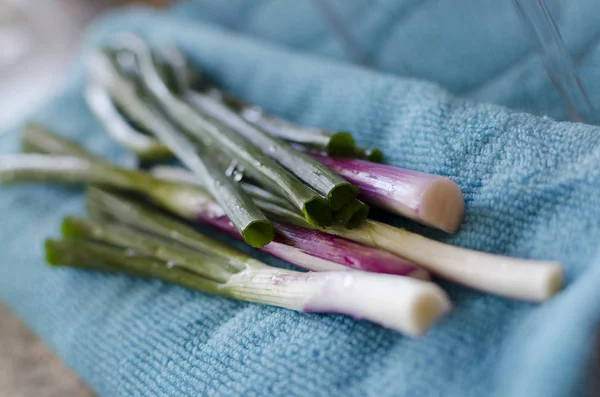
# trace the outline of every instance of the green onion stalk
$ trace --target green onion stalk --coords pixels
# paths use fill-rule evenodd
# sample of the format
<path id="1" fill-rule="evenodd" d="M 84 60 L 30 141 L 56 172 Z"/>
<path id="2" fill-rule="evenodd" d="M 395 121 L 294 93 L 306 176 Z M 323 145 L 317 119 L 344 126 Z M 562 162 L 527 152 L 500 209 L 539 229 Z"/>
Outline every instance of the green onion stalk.
<path id="1" fill-rule="evenodd" d="M 307 183 L 329 199 L 330 208 L 335 211 L 340 210 L 359 194 L 357 188 L 309 156 L 296 150 L 283 141 L 270 135 L 248 123 L 236 113 L 223 103 L 208 95 L 202 94 L 196 94 L 195 104 L 200 111 L 236 131 Z"/>
<path id="2" fill-rule="evenodd" d="M 353 269 L 374 272 L 400 275 L 423 279 L 429 279 L 428 273 L 422 269 L 385 251 L 360 245 L 345 239 L 323 233 L 317 230 L 306 229 L 278 222 L 276 236 L 273 242 L 260 250 L 310 271 L 325 271 Z M 158 235 L 175 239 L 179 242 L 194 247 L 202 237 L 199 233 L 169 217 L 148 209 L 135 202 L 118 195 L 95 188 L 89 188 L 87 196 L 87 204 L 88 212 L 120 221 Z M 202 209 L 196 213 L 195 220 L 201 222 L 236 238 L 241 239 L 240 235 L 231 224 L 224 214 L 219 214 L 217 208 L 204 207 L 210 210 Z"/>
<path id="3" fill-rule="evenodd" d="M 369 204 L 379 207 L 429 226 L 451 233 L 457 232 L 464 215 L 464 201 L 459 187 L 452 180 L 442 177 L 370 162 L 361 160 L 326 156 L 313 152 L 308 152 L 301 155 L 310 156 L 360 189 L 360 198 Z M 185 95 L 189 102 L 198 108 L 208 107 L 220 109 L 220 118 L 210 113 L 225 123 L 226 119 L 237 132 L 248 128 L 248 119 L 258 120 L 261 111 L 223 93 L 212 86 L 203 94 L 188 89 L 189 83 L 185 80 L 189 70 L 181 53 L 175 50 L 171 52 L 166 62 L 170 63 L 172 73 L 177 77 L 173 79 L 178 82 L 172 90 Z M 333 221 L 337 224 L 343 224 L 350 228 L 359 226 L 368 214 L 368 206 L 357 199 L 352 199 L 333 213 Z M 178 99 L 160 78 L 157 68 L 152 69 L 152 65 L 156 66 L 158 62 L 153 62 L 145 45 L 134 40 L 135 47 L 143 48 L 137 51 L 147 56 L 147 79 L 153 78 L 155 85 L 162 90 L 162 95 Z M 291 136 L 301 137 L 308 135 L 299 131 L 292 132 L 294 125 L 287 122 L 267 116 L 266 120 L 275 120 L 268 132 L 275 133 L 271 130 L 288 131 Z M 331 142 L 338 142 L 340 152 L 344 145 L 353 150 L 355 145 L 340 139 Z M 236 111 L 240 114 L 246 114 L 246 122 L 236 115 Z M 304 147 L 320 148 L 314 145 L 304 145 Z M 317 226 L 327 226 L 325 223 Z"/>
<path id="4" fill-rule="evenodd" d="M 375 162 L 381 162 L 383 158 L 382 152 L 376 148 L 365 148 L 356 146 L 354 139 L 350 133 L 342 131 L 335 132 L 299 125 L 278 117 L 269 114 L 258 106 L 248 104 L 213 86 L 210 86 L 202 92 L 190 90 L 187 95 L 187 100 L 202 110 L 204 100 L 203 96 L 208 95 L 224 103 L 234 110 L 245 120 L 249 123 L 273 136 L 295 144 L 301 145 L 306 148 L 325 153 L 330 156 L 357 158 Z"/>
<path id="5" fill-rule="evenodd" d="M 333 213 L 335 223 L 348 228 L 353 228 L 362 224 L 367 217 L 369 212 L 369 207 L 359 200 L 355 199 L 340 210 Z M 151 171 L 152 175 L 158 178 L 176 182 L 189 184 L 203 187 L 204 185 L 182 168 L 171 166 L 159 166 L 153 166 Z M 257 186 L 247 182 L 239 181 L 241 188 L 252 196 L 255 201 L 267 202 L 288 209 L 293 212 L 298 212 L 285 199 Z"/>
<path id="6" fill-rule="evenodd" d="M 368 320 L 411 336 L 422 336 L 439 317 L 450 310 L 450 303 L 445 293 L 435 284 L 404 277 L 355 271 L 312 272 L 304 273 L 269 266 L 207 237 L 196 243 L 194 249 L 179 244 L 172 240 L 154 236 L 137 229 L 105 221 L 67 217 L 62 226 L 63 239 L 46 241 L 46 256 L 49 263 L 55 266 L 70 266 L 88 270 L 109 272 L 162 280 L 209 294 L 246 301 L 271 305 L 307 313 L 338 313 Z"/>
<path id="7" fill-rule="evenodd" d="M 261 247 L 269 243 L 274 238 L 274 226 L 254 204 L 250 198 L 225 173 L 202 145 L 194 145 L 184 134 L 179 131 L 164 117 L 156 106 L 140 97 L 137 87 L 121 75 L 113 61 L 105 52 L 96 52 L 90 59 L 89 65 L 93 81 L 106 87 L 112 98 L 131 118 L 155 134 L 163 144 L 169 148 L 198 178 L 204 182 L 207 189 L 227 214 L 246 242 L 253 247 Z"/>
<path id="8" fill-rule="evenodd" d="M 311 156 L 359 187 L 360 191 L 360 198 L 369 204 L 406 217 L 422 224 L 442 230 L 448 233 L 455 233 L 464 219 L 464 200 L 460 187 L 449 178 L 391 166 L 355 159 L 330 157 L 310 152 Z"/>
<path id="9" fill-rule="evenodd" d="M 174 46 L 160 46 L 158 50 L 158 60 L 164 70 L 169 70 L 165 81 L 170 83 L 170 90 L 184 96 L 191 104 L 201 109 L 203 100 L 202 95 L 207 94 L 224 103 L 236 112 L 249 123 L 277 138 L 334 156 L 358 158 L 381 163 L 383 156 L 382 152 L 376 148 L 369 148 L 357 147 L 351 134 L 343 131 L 334 132 L 298 125 L 284 119 L 269 114 L 258 106 L 249 104 L 230 94 L 224 92 L 206 81 L 202 81 L 202 91 L 195 91 L 189 87 L 199 81 L 202 74 L 188 67 L 185 55 Z"/>
<path id="10" fill-rule="evenodd" d="M 359 194 L 357 188 L 307 155 L 297 151 L 284 141 L 273 136 L 247 122 L 238 114 L 222 101 L 201 93 L 195 93 L 195 107 L 191 106 L 185 99 L 176 98 L 169 89 L 169 85 L 161 77 L 152 53 L 146 44 L 138 38 L 126 40 L 129 44 L 129 50 L 136 54 L 140 62 L 140 73 L 146 83 L 166 108 L 173 108 L 173 102 L 178 102 L 189 110 L 198 110 L 210 119 L 217 120 L 223 125 L 234 131 L 281 164 L 298 177 L 329 199 L 329 204 L 333 211 L 338 211 Z M 175 57 L 176 65 L 172 65 L 172 74 L 177 76 L 177 93 L 184 97 L 190 86 L 186 83 L 187 75 L 184 55 Z M 173 57 L 162 57 L 168 63 Z M 176 53 L 177 49 L 171 48 L 171 53 Z M 349 134 L 344 136 L 353 140 Z"/>
<path id="11" fill-rule="evenodd" d="M 369 219 L 363 224 L 353 229 L 337 226 L 318 229 L 325 233 L 338 236 L 371 247 L 383 249 L 426 269 L 438 276 L 481 291 L 516 299 L 531 301 L 546 301 L 561 289 L 563 284 L 563 271 L 560 263 L 549 261 L 520 259 L 471 250 L 442 243 L 409 231 Z M 261 207 L 272 219 L 304 228 L 311 227 L 302 218 L 286 209 L 273 204 L 267 203 Z M 164 178 L 171 178 L 177 181 L 183 181 L 182 177 L 160 171 L 157 175 Z M 192 207 L 186 212 L 181 205 L 179 215 L 194 220 Z"/>
<path id="12" fill-rule="evenodd" d="M 369 148 L 357 147 L 351 134 L 342 131 L 332 132 L 298 125 L 266 113 L 263 109 L 255 105 L 250 105 L 218 89 L 214 86 L 210 86 L 203 91 L 218 99 L 222 100 L 248 122 L 276 137 L 332 156 L 351 157 L 363 159 L 374 162 L 381 162 L 383 158 L 382 152 L 376 148 Z M 165 82 L 171 91 L 180 95 L 184 95 L 191 105 L 196 106 L 197 96 L 202 93 L 188 88 L 196 78 L 195 73 L 188 66 L 184 55 L 175 46 L 160 46 L 155 57 L 155 63 L 162 73 Z M 114 133 L 109 128 L 112 123 L 106 123 L 109 134 L 118 142 L 134 151 L 142 158 L 156 158 L 152 149 L 142 150 L 141 145 L 135 145 L 136 141 L 144 142 L 150 138 L 145 134 L 132 128 L 126 135 L 131 136 L 131 142 L 126 141 L 122 142 L 118 139 L 126 134 L 119 132 L 118 122 L 114 128 L 118 130 Z"/>
<path id="13" fill-rule="evenodd" d="M 88 153 L 84 149 L 61 138 L 38 126 L 30 125 L 23 130 L 24 145 L 33 146 L 37 141 L 37 151 L 44 152 L 52 151 L 60 154 L 25 154 L 0 157 L 0 180 L 7 182 L 24 182 L 31 181 L 93 184 L 110 187 L 141 194 L 160 206 L 178 215 L 205 223 L 239 239 L 241 235 L 226 216 L 223 210 L 206 191 L 189 185 L 198 181 L 191 173 L 184 173 L 190 182 L 182 185 L 154 178 L 144 172 L 119 169 Z M 427 272 L 387 252 L 353 243 L 344 239 L 330 236 L 312 229 L 302 216 L 284 200 L 255 186 L 247 185 L 246 190 L 258 207 L 287 216 L 308 227 L 303 229 L 296 227 L 291 229 L 284 223 L 277 223 L 276 240 L 260 249 L 274 256 L 309 270 L 339 270 L 348 268 L 409 276 L 419 278 L 428 278 Z M 115 209 L 119 201 L 112 198 L 112 204 Z M 120 218 L 126 218 L 124 212 Z M 71 154 L 82 157 L 67 156 Z M 95 197 L 100 197 L 97 191 Z"/>
<path id="14" fill-rule="evenodd" d="M 123 45 L 134 54 L 138 63 L 139 74 L 147 88 L 170 116 L 174 120 L 190 135 L 196 137 L 198 142 L 217 150 L 225 153 L 228 158 L 237 160 L 249 175 L 261 184 L 278 193 L 293 203 L 296 208 L 302 212 L 309 223 L 319 226 L 327 226 L 334 220 L 327 200 L 301 181 L 271 158 L 263 153 L 252 144 L 235 132 L 211 119 L 200 114 L 191 106 L 171 92 L 161 77 L 151 53 L 143 41 L 129 37 L 122 41 Z"/>

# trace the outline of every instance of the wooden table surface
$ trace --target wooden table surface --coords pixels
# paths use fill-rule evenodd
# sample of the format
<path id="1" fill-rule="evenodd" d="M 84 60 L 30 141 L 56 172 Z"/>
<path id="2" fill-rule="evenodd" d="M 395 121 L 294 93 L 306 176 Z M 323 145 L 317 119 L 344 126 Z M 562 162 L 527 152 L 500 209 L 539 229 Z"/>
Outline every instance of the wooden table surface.
<path id="1" fill-rule="evenodd" d="M 39 338 L 27 329 L 25 325 L 4 306 L 0 305 L 0 396 L 21 397 L 90 397 L 94 395 L 86 385 L 41 342 Z"/>

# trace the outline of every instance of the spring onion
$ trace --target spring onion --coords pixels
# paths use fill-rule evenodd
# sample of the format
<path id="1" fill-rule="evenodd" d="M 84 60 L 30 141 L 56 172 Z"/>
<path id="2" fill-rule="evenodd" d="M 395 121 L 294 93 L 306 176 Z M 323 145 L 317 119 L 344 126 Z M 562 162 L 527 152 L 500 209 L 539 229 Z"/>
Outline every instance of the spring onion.
<path id="1" fill-rule="evenodd" d="M 136 178 L 135 172 L 130 173 L 124 172 L 122 173 L 113 168 L 100 165 L 77 157 L 40 154 L 18 154 L 0 156 L 0 180 L 4 182 L 49 182 L 82 184 L 83 183 L 94 183 L 118 188 L 143 190 L 144 181 Z"/>
<path id="2" fill-rule="evenodd" d="M 381 248 L 422 266 L 433 273 L 449 280 L 486 292 L 516 299 L 532 301 L 546 301 L 562 288 L 563 280 L 563 272 L 559 262 L 527 260 L 475 251 L 442 243 L 411 232 L 369 219 L 365 224 L 352 230 L 338 227 L 327 228 L 325 231 L 369 246 Z"/>
<path id="3" fill-rule="evenodd" d="M 274 241 L 260 250 L 307 270 L 318 271 L 344 270 L 349 268 L 367 271 L 402 275 L 424 279 L 428 278 L 427 272 L 385 251 L 363 246 L 335 236 L 330 236 L 315 230 L 304 229 L 283 224 L 276 224 L 277 233 Z M 211 245 L 206 243 L 206 238 L 194 230 L 177 221 L 123 197 L 97 188 L 89 188 L 87 196 L 86 205 L 91 215 L 98 214 L 163 237 L 173 239 L 182 244 L 198 249 L 206 249 Z M 197 212 L 197 219 L 240 240 L 241 236 L 224 215 L 219 214 L 215 207 L 205 206 L 203 211 Z"/>
<path id="4" fill-rule="evenodd" d="M 267 133 L 249 124 L 226 105 L 212 97 L 204 94 L 196 94 L 194 103 L 199 110 L 216 119 L 236 131 L 307 183 L 329 199 L 330 207 L 335 211 L 340 209 L 351 201 L 358 193 L 358 189 L 327 168 L 315 161 L 305 154 L 297 151 L 281 140 L 271 136 Z"/>
<path id="5" fill-rule="evenodd" d="M 370 204 L 407 217 L 420 223 L 440 229 L 449 233 L 456 232 L 464 216 L 464 200 L 460 189 L 457 184 L 448 178 L 356 159 L 334 158 L 311 153 L 312 156 L 359 187 L 361 199 Z"/>
<path id="6" fill-rule="evenodd" d="M 295 150 L 282 140 L 274 137 L 247 122 L 222 101 L 201 93 L 196 93 L 194 104 L 196 109 L 235 131 L 285 167 L 320 193 L 327 197 L 332 210 L 339 210 L 358 194 L 357 188 L 306 155 Z M 160 78 L 156 71 L 156 64 L 152 62 L 152 55 L 143 41 L 137 39 L 130 49 L 139 56 L 143 64 L 141 73 L 145 76 L 147 83 L 159 83 Z M 186 84 L 185 65 L 185 57 L 181 54 L 175 59 L 174 74 L 180 76 L 177 80 L 179 86 Z M 154 92 L 161 98 L 165 98 L 164 92 L 169 90 L 163 80 L 160 90 Z M 353 139 L 348 133 L 345 140 L 350 140 L 353 148 Z M 171 53 L 177 52 L 176 48 L 171 48 Z M 173 102 L 172 97 L 167 102 Z M 165 59 L 169 63 L 169 56 Z M 184 101 L 189 108 L 193 108 Z"/>
<path id="7" fill-rule="evenodd" d="M 542 301 L 548 299 L 562 287 L 562 270 L 559 264 L 554 262 L 523 260 L 469 250 L 444 244 L 407 231 L 368 219 L 366 223 L 354 229 L 347 229 L 343 227 L 332 227 L 321 230 L 326 233 L 336 235 L 368 246 L 375 247 L 391 252 L 416 264 L 440 276 L 483 291 L 512 298 L 535 301 Z M 138 177 L 144 173 L 120 170 L 124 174 L 120 176 L 113 172 L 107 173 L 108 168 L 95 170 L 91 164 L 79 159 L 80 163 L 69 164 L 69 177 L 63 177 L 61 161 L 50 156 L 49 160 L 42 164 L 39 155 L 20 155 L 24 156 L 39 156 L 33 173 L 30 166 L 19 168 L 27 163 L 15 164 L 12 158 L 8 163 L 0 157 L 0 180 L 25 180 L 73 181 L 72 175 L 79 175 L 77 182 L 85 182 L 84 178 L 100 178 L 87 182 L 102 183 L 123 188 L 142 191 L 153 201 L 174 213 L 193 221 L 220 218 L 225 214 L 206 192 L 196 186 L 171 184 L 166 182 L 149 184 Z M 255 203 L 271 217 L 278 221 L 308 228 L 312 227 L 302 216 L 271 203 L 256 200 Z"/>
<path id="8" fill-rule="evenodd" d="M 252 177 L 272 190 L 280 193 L 298 208 L 305 216 L 308 222 L 322 227 L 332 223 L 332 214 L 326 199 L 321 196 L 278 164 L 236 133 L 228 128 L 220 126 L 213 121 L 201 115 L 187 103 L 171 93 L 156 68 L 155 63 L 147 47 L 142 41 L 129 39 L 126 43 L 138 59 L 140 74 L 145 84 L 170 116 L 179 123 L 180 127 L 206 145 L 225 152 L 229 158 L 238 160 L 245 169 Z"/>
<path id="9" fill-rule="evenodd" d="M 563 281 L 563 272 L 559 263 L 548 261 L 538 261 L 513 258 L 470 250 L 445 244 L 399 228 L 368 219 L 365 223 L 354 229 L 336 226 L 320 229 L 324 233 L 335 235 L 372 247 L 383 249 L 426 269 L 439 276 L 481 291 L 517 299 L 533 301 L 543 301 L 548 299 L 561 289 Z M 199 190 L 185 193 L 181 188 L 178 198 L 172 197 L 171 202 L 179 215 L 190 220 L 197 220 L 207 203 L 202 200 Z M 275 204 L 256 201 L 259 206 L 274 220 L 304 228 L 311 228 L 303 219 L 292 212 Z M 212 212 L 215 216 L 220 213 Z"/>
<path id="10" fill-rule="evenodd" d="M 267 114 L 261 107 L 248 105 L 233 98 L 234 106 L 242 118 L 271 135 L 285 140 L 292 143 L 301 145 L 307 148 L 326 153 L 330 156 L 357 158 L 375 162 L 381 162 L 383 158 L 382 152 L 376 148 L 365 148 L 356 146 L 352 135 L 344 131 L 332 132 L 316 128 L 298 125 L 286 120 Z M 208 94 L 215 98 L 220 98 L 231 106 L 232 99 L 214 88 L 210 88 Z M 201 106 L 202 99 L 197 92 L 190 92 L 188 97 L 191 102 Z"/>
<path id="11" fill-rule="evenodd" d="M 228 271 L 241 270 L 246 266 L 243 254 L 235 256 L 221 255 L 219 250 L 223 248 L 228 253 L 232 250 L 228 246 L 215 245 L 212 250 L 197 251 L 190 248 L 174 245 L 169 240 L 157 237 L 147 233 L 137 232 L 118 223 L 87 219 L 73 216 L 69 216 L 64 219 L 61 229 L 62 235 L 67 238 L 88 239 L 114 245 L 122 246 L 142 255 L 152 256 L 162 260 L 176 262 L 178 267 L 197 274 L 214 281 L 226 281 L 228 277 Z M 206 263 L 207 258 L 210 262 Z"/>
<path id="12" fill-rule="evenodd" d="M 244 104 L 237 109 L 240 116 L 248 122 L 252 124 L 273 136 L 284 140 L 302 145 L 312 149 L 325 152 L 333 156 L 351 157 L 355 151 L 355 143 L 352 135 L 346 132 L 340 132 L 332 133 L 315 128 L 300 126 L 294 124 L 286 120 L 267 115 L 260 107 Z M 203 109 L 203 94 L 196 92 L 192 92 L 189 97 L 190 101 Z M 211 97 L 225 101 L 229 104 L 231 103 L 224 98 L 219 98 L 218 93 L 215 89 L 211 89 L 208 93 Z"/>
<path id="13" fill-rule="evenodd" d="M 114 247 L 78 239 L 50 240 L 46 242 L 46 256 L 50 264 L 113 272 L 121 272 L 132 275 L 160 279 L 210 294 L 252 302 L 266 304 L 309 313 L 338 313 L 368 320 L 411 336 L 419 336 L 425 333 L 435 320 L 450 310 L 450 304 L 446 295 L 439 287 L 431 283 L 404 277 L 355 271 L 302 273 L 268 266 L 240 253 L 232 261 L 243 265 L 242 269 L 230 267 L 216 274 L 214 270 L 229 259 L 219 252 L 220 245 L 216 242 L 213 252 L 191 253 L 186 249 L 169 246 L 169 240 L 164 240 L 164 246 L 154 247 L 155 241 L 150 237 L 142 235 L 133 229 L 121 228 L 101 222 L 69 219 L 66 228 L 67 234 L 88 238 L 100 237 L 105 242 L 109 241 L 122 248 Z M 122 245 L 133 242 L 142 251 L 137 251 Z M 112 235 L 113 231 L 126 240 L 117 241 Z M 180 261 L 186 262 L 185 268 Z"/>
<path id="14" fill-rule="evenodd" d="M 83 270 L 98 271 L 113 273 L 123 273 L 130 276 L 157 279 L 207 293 L 218 295 L 220 284 L 216 282 L 179 268 L 175 268 L 172 263 L 140 255 L 128 248 L 111 247 L 100 243 L 75 239 L 49 239 L 45 241 L 46 262 L 53 267 L 66 266 Z"/>
<path id="15" fill-rule="evenodd" d="M 273 136 L 284 140 L 288 142 L 301 145 L 307 148 L 326 153 L 331 156 L 359 158 L 375 162 L 381 162 L 384 154 L 378 149 L 357 147 L 351 134 L 342 131 L 334 132 L 298 125 L 287 120 L 276 117 L 267 113 L 260 107 L 248 104 L 212 86 L 211 86 L 205 90 L 207 94 L 216 99 L 222 101 L 239 114 L 243 119 Z M 187 95 L 188 100 L 197 107 L 201 107 L 203 100 L 199 92 L 190 90 Z"/>
<path id="16" fill-rule="evenodd" d="M 122 76 L 113 63 L 110 57 L 103 52 L 96 52 L 90 60 L 90 64 L 93 80 L 106 86 L 114 101 L 135 120 L 146 128 L 150 130 L 200 179 L 204 182 L 206 187 L 209 192 L 226 212 L 247 243 L 254 247 L 261 247 L 272 241 L 274 234 L 274 227 L 247 195 L 241 191 L 234 181 L 226 175 L 214 159 L 208 155 L 203 145 L 195 145 L 169 122 L 153 104 L 139 97 L 135 86 Z"/>
<path id="17" fill-rule="evenodd" d="M 179 210 L 183 200 L 197 201 L 196 194 L 207 208 L 213 208 L 221 214 L 223 210 L 205 191 L 189 192 L 185 189 L 179 189 L 178 185 L 154 179 L 143 172 L 121 169 L 104 164 L 94 163 L 76 157 L 39 154 L 0 155 L 0 181 L 7 182 L 48 182 L 86 184 L 96 184 L 140 193 L 166 208 L 175 212 Z M 248 235 L 242 234 L 247 243 Z"/>
<path id="18" fill-rule="evenodd" d="M 326 234 L 318 230 L 307 229 L 281 223 L 276 223 L 277 232 L 274 241 L 261 249 L 275 257 L 309 270 L 318 271 L 343 270 L 348 268 L 379 273 L 393 274 L 423 279 L 429 279 L 427 272 L 404 260 L 385 251 L 371 247 L 367 247 L 342 238 Z M 207 218 L 200 215 L 196 218 L 203 223 L 208 224 L 239 239 L 239 233 L 232 228 L 226 217 L 213 217 Z M 320 262 L 317 258 L 323 259 Z"/>
<path id="19" fill-rule="evenodd" d="M 326 153 L 331 156 L 352 157 L 359 158 L 375 162 L 381 162 L 383 155 L 379 149 L 357 147 L 351 134 L 342 131 L 336 132 L 331 132 L 315 128 L 301 126 L 269 114 L 256 105 L 251 105 L 203 81 L 205 93 L 226 104 L 240 115 L 243 119 L 273 136 L 289 142 L 302 145 L 308 148 Z M 189 102 L 197 107 L 201 107 L 202 98 L 198 97 L 202 93 L 190 89 L 191 85 L 199 79 L 196 71 L 189 68 L 183 53 L 173 46 L 160 46 L 158 52 L 163 70 L 169 69 L 172 76 L 167 82 L 173 81 L 169 88 L 180 95 L 184 94 Z M 166 63 L 171 68 L 163 68 Z"/>
<path id="20" fill-rule="evenodd" d="M 200 181 L 187 171 L 180 167 L 159 165 L 153 167 L 150 171 L 153 176 L 160 179 L 177 183 L 193 185 L 203 187 L 205 186 Z M 241 181 L 238 182 L 243 190 L 255 200 L 260 200 L 272 203 L 295 212 L 295 208 L 286 200 L 270 192 L 255 185 Z"/>
<path id="21" fill-rule="evenodd" d="M 334 212 L 334 221 L 337 223 L 349 228 L 357 227 L 368 217 L 369 207 L 355 199 L 339 211 Z M 167 166 L 156 166 L 151 169 L 151 174 L 158 178 L 174 182 L 194 185 L 203 187 L 203 185 L 188 172 L 179 167 Z M 285 200 L 278 196 L 250 183 L 240 182 L 242 187 L 255 201 L 268 202 L 287 209 L 294 211 L 294 208 L 290 208 L 289 203 Z"/>
<path id="22" fill-rule="evenodd" d="M 154 179 L 141 172 L 124 170 L 89 162 L 75 157 L 33 154 L 0 156 L 0 179 L 6 182 L 27 181 L 49 181 L 67 183 L 91 183 L 123 189 L 140 193 L 173 212 L 190 216 L 185 210 L 191 205 L 195 210 L 195 220 L 202 219 L 207 223 L 238 238 L 242 237 L 212 198 L 202 190 L 181 188 L 177 185 Z M 383 251 L 364 247 L 339 238 L 334 239 L 320 232 L 311 233 L 307 230 L 302 237 L 301 230 L 295 234 L 301 234 L 295 238 L 288 237 L 283 240 L 284 232 L 278 233 L 277 241 L 262 248 L 267 252 L 296 265 L 311 270 L 339 270 L 347 267 L 371 271 L 379 271 L 422 278 L 426 278 L 426 273 L 402 260 Z M 120 212 L 118 218 L 122 223 L 130 215 L 134 214 L 135 205 L 102 195 L 96 189 L 96 193 L 91 195 L 97 202 L 101 196 L 104 201 L 111 200 L 112 208 L 130 208 Z M 177 223 L 165 217 L 156 221 L 161 216 L 146 213 L 145 220 L 166 223 L 172 230 Z M 274 204 L 264 201 L 270 197 L 275 200 L 275 205 L 280 202 L 280 198 L 259 193 L 256 197 L 261 207 L 269 208 Z M 338 249 L 320 249 L 318 245 L 338 247 Z M 194 239 L 195 234 L 190 233 L 187 239 L 188 243 Z M 196 245 L 201 238 L 196 236 Z M 304 221 L 304 218 L 298 215 L 299 220 Z M 158 234 L 156 230 L 148 231 Z M 286 225 L 278 225 L 283 229 Z"/>

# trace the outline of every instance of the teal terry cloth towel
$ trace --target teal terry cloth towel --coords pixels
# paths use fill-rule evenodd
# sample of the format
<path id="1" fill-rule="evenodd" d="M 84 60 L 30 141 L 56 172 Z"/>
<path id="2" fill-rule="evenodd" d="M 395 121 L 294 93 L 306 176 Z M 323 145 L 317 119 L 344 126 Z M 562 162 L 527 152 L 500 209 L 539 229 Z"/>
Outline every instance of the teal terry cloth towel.
<path id="1" fill-rule="evenodd" d="M 362 63 L 371 68 L 404 77 L 418 78 L 438 83 L 452 93 L 477 101 L 499 104 L 526 112 L 565 120 L 569 119 L 569 113 L 544 69 L 519 16 L 511 0 L 317 0 L 305 1 L 283 0 L 236 0 L 217 2 L 210 0 L 184 0 L 175 7 L 174 13 L 180 17 L 213 23 L 239 33 L 295 49 L 346 62 Z M 558 28 L 568 51 L 576 65 L 593 103 L 600 108 L 600 26 L 599 22 L 600 4 L 597 0 L 543 0 Z"/>
<path id="2" fill-rule="evenodd" d="M 449 237 L 423 232 L 456 245 L 519 257 L 560 260 L 565 265 L 568 287 L 547 304 L 539 305 L 513 301 L 482 294 L 444 282 L 456 308 L 424 337 L 414 340 L 375 325 L 341 316 L 303 314 L 275 308 L 217 298 L 158 282 L 65 269 L 50 269 L 44 265 L 42 240 L 57 234 L 61 216 L 83 211 L 81 190 L 39 185 L 3 186 L 0 194 L 1 228 L 0 298 L 19 314 L 100 396 L 190 396 L 194 395 L 287 396 L 523 396 L 542 397 L 583 395 L 594 369 L 600 299 L 600 128 L 553 120 L 459 99 L 433 84 L 366 69 L 230 32 L 218 26 L 135 8 L 110 15 L 97 22 L 89 34 L 69 84 L 32 118 L 118 162 L 126 156 L 107 138 L 86 107 L 82 98 L 83 62 L 87 49 L 109 40 L 113 33 L 124 30 L 135 31 L 155 43 L 176 43 L 196 64 L 228 90 L 273 112 L 308 125 L 352 131 L 361 144 L 382 147 L 390 164 L 451 177 L 462 187 L 466 201 L 466 219 L 459 234 Z M 8 131 L 0 140 L 0 153 L 18 151 L 18 131 Z"/>

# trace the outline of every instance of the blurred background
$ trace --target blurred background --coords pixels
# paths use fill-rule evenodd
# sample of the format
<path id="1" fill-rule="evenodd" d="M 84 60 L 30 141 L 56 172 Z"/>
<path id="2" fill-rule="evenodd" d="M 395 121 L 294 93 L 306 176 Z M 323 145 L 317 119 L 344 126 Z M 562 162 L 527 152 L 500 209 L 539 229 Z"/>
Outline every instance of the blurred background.
<path id="1" fill-rule="evenodd" d="M 65 71 L 76 49 L 83 31 L 93 18 L 107 8 L 135 2 L 160 6 L 168 1 L 162 0 L 133 1 L 117 0 L 0 0 L 0 92 L 11 95 L 0 95 L 0 130 L 5 131 L 12 124 L 17 122 L 52 94 L 53 90 L 63 82 Z M 0 303 L 0 396 L 23 397 L 86 397 L 94 394 L 61 362 L 12 314 Z"/>
<path id="2" fill-rule="evenodd" d="M 43 101 L 64 78 L 64 71 L 76 47 L 85 26 L 99 13 L 108 8 L 130 3 L 145 3 L 157 6 L 164 4 L 167 0 L 128 1 L 122 0 L 0 0 L 0 92 L 11 92 L 10 96 L 0 96 L 0 129 L 5 130 L 8 125 L 15 122 L 39 103 Z"/>

